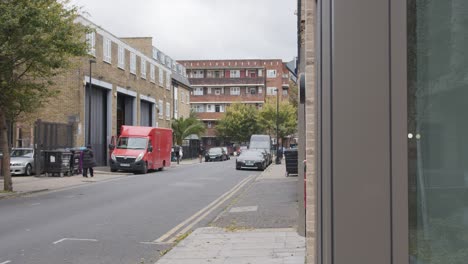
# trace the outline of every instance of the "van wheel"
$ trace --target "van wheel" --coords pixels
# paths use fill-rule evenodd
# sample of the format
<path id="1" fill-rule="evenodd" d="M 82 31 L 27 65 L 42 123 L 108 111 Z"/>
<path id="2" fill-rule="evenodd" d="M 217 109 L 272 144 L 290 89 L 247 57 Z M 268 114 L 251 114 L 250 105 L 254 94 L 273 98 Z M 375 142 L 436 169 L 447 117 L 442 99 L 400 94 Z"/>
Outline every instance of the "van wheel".
<path id="1" fill-rule="evenodd" d="M 148 167 L 146 161 L 143 165 L 143 167 L 141 171 L 142 174 L 146 174 L 148 171 Z"/>
<path id="2" fill-rule="evenodd" d="M 113 172 L 117 172 L 117 169 L 113 168 L 111 168 L 110 171 Z"/>

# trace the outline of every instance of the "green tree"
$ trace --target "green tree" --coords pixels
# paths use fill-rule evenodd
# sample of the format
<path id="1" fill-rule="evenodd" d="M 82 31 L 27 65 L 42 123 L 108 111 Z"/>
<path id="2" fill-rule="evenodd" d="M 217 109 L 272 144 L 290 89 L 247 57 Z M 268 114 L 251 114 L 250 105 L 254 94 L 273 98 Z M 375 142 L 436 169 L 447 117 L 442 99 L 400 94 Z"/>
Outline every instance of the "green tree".
<path id="1" fill-rule="evenodd" d="M 74 57 L 87 55 L 87 47 L 84 36 L 88 29 L 74 22 L 78 14 L 78 8 L 70 5 L 67 1 L 47 0 L 2 0 L 0 4 L 0 133 L 0 147 L 3 151 L 3 163 L 2 167 L 4 178 L 4 189 L 11 192 L 13 189 L 9 167 L 9 144 L 7 134 L 7 121 L 13 122 L 18 116 L 35 111 L 49 98 L 53 97 L 58 92 L 50 88 L 53 83 L 53 77 L 70 68 Z"/>
<path id="2" fill-rule="evenodd" d="M 284 138 L 292 134 L 294 134 L 297 130 L 297 109 L 290 102 L 286 101 L 279 101 L 278 122 L 278 134 L 279 138 Z M 266 133 L 276 138 L 276 123 L 277 113 L 276 100 L 268 100 L 265 104 L 261 111 L 259 113 L 258 123 L 260 124 L 264 131 Z"/>
<path id="3" fill-rule="evenodd" d="M 297 109 L 299 102 L 298 87 L 296 83 L 291 80 L 289 82 L 289 102 Z"/>
<path id="4" fill-rule="evenodd" d="M 258 123 L 258 110 L 254 106 L 243 104 L 237 103 L 231 105 L 226 111 L 222 119 L 221 118 L 216 126 L 217 135 L 223 138 L 228 138 L 236 142 L 244 142 L 249 140 L 251 135 L 261 133 L 262 130 Z"/>
<path id="5" fill-rule="evenodd" d="M 172 127 L 174 135 L 174 140 L 177 145 L 182 145 L 182 141 L 189 136 L 193 134 L 195 134 L 199 136 L 203 133 L 205 132 L 205 127 L 203 123 L 197 119 L 196 118 L 193 112 L 191 112 L 190 116 L 187 118 L 181 117 L 172 121 Z"/>

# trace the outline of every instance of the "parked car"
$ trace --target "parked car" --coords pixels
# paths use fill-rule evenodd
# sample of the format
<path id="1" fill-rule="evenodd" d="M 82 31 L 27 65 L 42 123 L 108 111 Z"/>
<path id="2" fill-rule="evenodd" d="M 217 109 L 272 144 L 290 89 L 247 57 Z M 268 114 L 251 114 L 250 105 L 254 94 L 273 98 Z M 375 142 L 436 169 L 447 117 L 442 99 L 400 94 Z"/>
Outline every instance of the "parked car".
<path id="1" fill-rule="evenodd" d="M 268 162 L 263 152 L 258 150 L 245 150 L 237 157 L 236 162 L 236 170 L 239 170 L 245 168 L 262 170 L 262 171 L 266 169 L 268 165 Z"/>
<path id="2" fill-rule="evenodd" d="M 259 150 L 265 150 L 268 154 L 268 161 L 267 159 L 268 164 L 272 164 L 271 143 L 271 137 L 268 135 L 252 135 L 250 140 L 249 149 L 250 150 L 258 149 Z"/>
<path id="3" fill-rule="evenodd" d="M 226 147 L 222 147 L 222 148 L 225 152 L 228 160 L 230 160 L 230 155 L 228 151 L 228 148 Z"/>
<path id="4" fill-rule="evenodd" d="M 218 161 L 216 160 L 222 161 L 227 160 L 227 154 L 225 150 L 221 147 L 214 147 L 210 149 L 209 150 L 205 156 L 205 160 L 206 162 L 213 161 Z"/>
<path id="5" fill-rule="evenodd" d="M 11 153 L 10 156 L 10 171 L 11 175 L 25 175 L 29 176 L 33 174 L 34 162 L 34 149 L 32 148 L 13 148 Z"/>

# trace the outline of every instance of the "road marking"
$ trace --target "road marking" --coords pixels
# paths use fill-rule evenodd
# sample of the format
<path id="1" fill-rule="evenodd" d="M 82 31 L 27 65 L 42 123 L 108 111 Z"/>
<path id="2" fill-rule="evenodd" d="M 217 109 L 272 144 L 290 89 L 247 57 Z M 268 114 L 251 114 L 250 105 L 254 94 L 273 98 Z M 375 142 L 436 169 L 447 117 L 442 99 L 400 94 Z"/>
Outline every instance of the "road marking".
<path id="1" fill-rule="evenodd" d="M 31 206 L 41 205 L 39 204 L 41 203 L 35 203 L 31 204 Z M 2 263 L 0 263 L 0 264 L 4 264 Z"/>
<path id="2" fill-rule="evenodd" d="M 230 190 L 228 191 L 204 208 L 200 210 L 190 217 L 184 221 L 167 232 L 157 239 L 152 242 L 157 243 L 161 243 L 173 235 L 181 228 L 187 224 L 191 221 L 198 217 L 198 218 L 195 222 L 188 226 L 190 228 L 197 223 L 210 212 L 215 209 L 220 205 L 226 200 L 230 198 L 230 197 L 247 183 L 253 176 L 251 175 L 240 182 Z M 170 240 L 175 240 L 175 236 L 174 238 Z M 184 232 L 178 232 L 183 234 Z M 204 214 L 205 211 L 208 212 Z M 199 217 L 202 214 L 204 215 Z"/>
<path id="3" fill-rule="evenodd" d="M 99 240 L 93 239 L 87 239 L 71 238 L 63 238 L 54 242 L 53 243 L 53 244 L 57 244 L 67 240 L 72 241 L 89 241 L 96 242 Z M 0 264 L 2 264 L 1 262 Z"/>
<path id="4" fill-rule="evenodd" d="M 168 245 L 172 243 L 166 242 L 168 243 L 162 242 L 140 242 L 140 244 L 144 244 L 157 245 Z"/>
<path id="5" fill-rule="evenodd" d="M 209 210 L 207 211 L 202 215 L 185 228 L 178 233 L 177 235 L 172 237 L 173 238 L 168 241 L 171 242 L 175 242 L 175 241 L 177 238 L 179 236 L 186 233 L 194 226 L 202 220 L 212 212 L 237 193 L 248 181 L 246 181 L 242 183 L 242 185 L 237 188 L 238 189 L 232 192 L 218 203 L 218 204 L 214 206 Z"/>
<path id="6" fill-rule="evenodd" d="M 242 207 L 236 207 L 230 208 L 232 209 L 228 212 L 232 213 L 249 212 L 254 212 L 258 210 L 258 206 L 246 206 Z"/>
<path id="7" fill-rule="evenodd" d="M 11 260 L 7 260 L 7 261 L 0 263 L 1 264 L 6 264 L 11 263 Z"/>

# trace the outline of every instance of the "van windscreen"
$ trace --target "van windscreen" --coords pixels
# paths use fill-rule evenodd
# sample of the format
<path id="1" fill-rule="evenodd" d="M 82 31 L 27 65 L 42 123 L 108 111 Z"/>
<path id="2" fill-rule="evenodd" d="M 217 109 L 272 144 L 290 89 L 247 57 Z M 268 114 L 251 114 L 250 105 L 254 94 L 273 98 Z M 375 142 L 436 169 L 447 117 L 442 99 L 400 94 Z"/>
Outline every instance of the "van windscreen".
<path id="1" fill-rule="evenodd" d="M 121 137 L 118 139 L 117 146 L 115 146 L 119 149 L 146 149 L 147 144 L 147 140 L 146 138 L 128 137 Z"/>

